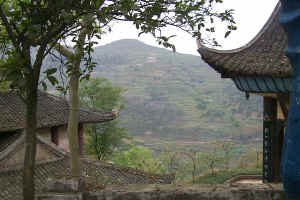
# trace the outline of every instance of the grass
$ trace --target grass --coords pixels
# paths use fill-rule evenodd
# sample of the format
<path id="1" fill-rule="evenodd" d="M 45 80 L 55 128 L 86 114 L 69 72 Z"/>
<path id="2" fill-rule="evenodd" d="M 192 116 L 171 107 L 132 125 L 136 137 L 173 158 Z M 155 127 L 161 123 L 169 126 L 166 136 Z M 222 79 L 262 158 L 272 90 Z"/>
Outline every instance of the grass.
<path id="1" fill-rule="evenodd" d="M 261 170 L 262 169 L 247 169 L 249 170 L 241 169 L 234 169 L 236 170 L 232 170 L 226 171 L 224 170 L 216 172 L 215 174 L 207 173 L 203 175 L 196 178 L 195 183 L 196 184 L 222 184 L 226 182 L 228 180 L 234 177 L 241 175 L 257 175 L 262 173 Z"/>

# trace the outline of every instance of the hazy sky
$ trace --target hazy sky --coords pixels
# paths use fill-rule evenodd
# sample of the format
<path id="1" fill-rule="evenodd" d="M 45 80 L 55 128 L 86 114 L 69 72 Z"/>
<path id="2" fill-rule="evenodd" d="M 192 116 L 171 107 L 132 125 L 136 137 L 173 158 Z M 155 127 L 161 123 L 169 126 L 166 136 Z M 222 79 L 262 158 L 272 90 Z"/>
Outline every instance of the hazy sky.
<path id="1" fill-rule="evenodd" d="M 219 30 L 220 35 L 217 39 L 222 45 L 222 49 L 233 49 L 242 46 L 251 40 L 255 36 L 265 23 L 268 18 L 272 12 L 278 1 L 279 0 L 224 0 L 223 5 L 227 8 L 231 8 L 235 10 L 235 19 L 237 23 L 238 30 L 233 32 L 226 40 L 223 40 L 224 32 L 225 31 Z M 111 33 L 104 35 L 99 43 L 101 45 L 117 40 L 129 38 L 134 39 L 138 39 L 148 44 L 156 46 L 158 45 L 151 35 L 143 35 L 138 38 L 138 33 L 135 28 L 131 23 L 123 23 L 114 24 Z M 197 48 L 195 38 L 192 38 L 189 34 L 179 31 L 174 28 L 168 28 L 167 31 L 171 35 L 175 34 L 177 37 L 171 41 L 176 45 L 177 52 L 179 52 L 197 55 Z"/>

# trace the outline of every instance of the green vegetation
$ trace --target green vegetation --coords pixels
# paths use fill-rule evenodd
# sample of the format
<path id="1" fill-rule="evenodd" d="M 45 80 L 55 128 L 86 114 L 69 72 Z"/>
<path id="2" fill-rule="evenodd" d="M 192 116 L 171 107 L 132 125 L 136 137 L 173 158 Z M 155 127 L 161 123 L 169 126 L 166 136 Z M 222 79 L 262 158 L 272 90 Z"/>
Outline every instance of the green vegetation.
<path id="1" fill-rule="evenodd" d="M 255 169 L 251 170 L 243 169 L 232 169 L 230 170 L 223 170 L 219 171 L 215 174 L 207 173 L 200 176 L 195 179 L 197 180 L 193 183 L 200 184 L 222 184 L 234 177 L 242 175 L 258 175 L 262 173 L 261 169 Z"/>
<path id="2" fill-rule="evenodd" d="M 154 152 L 151 150 L 145 147 L 141 146 L 132 146 L 130 149 L 116 153 L 115 154 L 112 160 L 117 164 L 129 167 L 140 169 L 148 172 L 157 173 L 163 173 L 163 168 L 162 161 L 154 156 Z"/>
<path id="3" fill-rule="evenodd" d="M 111 121 L 105 122 L 97 124 L 88 125 L 86 131 L 87 136 L 88 136 L 86 141 L 85 150 L 88 155 L 94 155 L 100 160 L 105 160 L 113 154 L 120 146 L 125 145 L 124 139 L 129 138 L 129 136 L 126 128 L 120 126 L 118 120 Z M 121 94 L 126 90 L 122 88 L 117 86 L 113 86 L 110 81 L 104 78 L 92 78 L 88 81 L 84 80 L 80 86 L 80 98 L 82 103 L 88 105 L 92 108 L 103 109 L 101 110 L 110 112 L 116 108 L 122 109 L 124 106 L 123 99 Z"/>
<path id="4" fill-rule="evenodd" d="M 234 153 L 235 145 L 226 141 L 219 140 L 218 143 L 211 144 L 215 150 L 210 152 L 205 152 L 195 151 L 191 149 L 178 150 L 167 147 L 160 152 L 156 152 L 144 146 L 132 146 L 126 150 L 115 152 L 110 159 L 116 164 L 139 169 L 153 173 L 161 173 L 165 174 L 176 173 L 176 182 L 182 183 L 205 184 L 220 184 L 238 175 L 257 175 L 262 173 L 262 165 L 256 163 L 262 163 L 262 159 L 261 154 L 251 150 L 246 151 L 242 156 L 235 156 Z"/>

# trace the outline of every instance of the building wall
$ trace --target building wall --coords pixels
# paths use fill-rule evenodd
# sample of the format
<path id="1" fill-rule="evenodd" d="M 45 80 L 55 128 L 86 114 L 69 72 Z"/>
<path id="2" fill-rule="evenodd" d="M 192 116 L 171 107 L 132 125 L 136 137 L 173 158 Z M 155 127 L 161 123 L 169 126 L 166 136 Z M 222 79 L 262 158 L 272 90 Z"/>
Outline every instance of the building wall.
<path id="1" fill-rule="evenodd" d="M 69 151 L 69 145 L 67 131 L 67 125 L 62 125 L 57 127 L 58 135 L 58 146 L 66 151 Z M 51 128 L 41 128 L 39 129 L 38 130 L 38 135 L 42 137 L 48 141 L 48 142 L 52 142 L 51 140 L 51 136 L 52 132 Z"/>
<path id="2" fill-rule="evenodd" d="M 67 125 L 62 125 L 64 126 L 59 126 L 58 128 L 58 132 L 59 142 L 58 146 L 68 152 L 69 152 L 69 144 L 67 130 Z"/>
<path id="3" fill-rule="evenodd" d="M 23 165 L 24 155 L 25 152 L 24 145 L 21 145 L 17 147 L 10 146 L 7 148 L 16 148 L 8 155 L 4 159 L 0 161 L 0 168 L 2 168 L 8 166 Z M 58 138 L 58 147 L 59 147 L 68 152 L 69 152 L 69 144 L 67 130 L 67 125 L 57 126 Z M 36 160 L 39 161 L 50 160 L 55 158 L 54 155 L 45 148 L 41 144 L 37 144 L 37 153 Z M 40 128 L 42 129 L 38 129 L 38 135 L 42 137 L 44 139 L 49 142 L 52 142 L 52 136 L 51 136 L 53 129 L 49 128 Z M 83 127 L 81 124 L 79 127 L 79 137 L 80 151 L 82 154 L 83 150 Z"/>
<path id="4" fill-rule="evenodd" d="M 67 125 L 63 125 L 58 127 L 58 132 L 59 142 L 58 146 L 68 152 L 70 151 L 69 148 L 69 143 L 67 129 Z M 81 124 L 80 123 L 78 130 L 79 143 L 80 153 L 83 154 L 83 150 L 84 136 L 83 131 L 84 133 L 84 126 Z"/>
<path id="5" fill-rule="evenodd" d="M 39 128 L 41 129 L 37 129 L 39 130 L 37 131 L 39 136 L 43 137 L 43 138 L 49 142 L 51 142 L 51 128 Z"/>

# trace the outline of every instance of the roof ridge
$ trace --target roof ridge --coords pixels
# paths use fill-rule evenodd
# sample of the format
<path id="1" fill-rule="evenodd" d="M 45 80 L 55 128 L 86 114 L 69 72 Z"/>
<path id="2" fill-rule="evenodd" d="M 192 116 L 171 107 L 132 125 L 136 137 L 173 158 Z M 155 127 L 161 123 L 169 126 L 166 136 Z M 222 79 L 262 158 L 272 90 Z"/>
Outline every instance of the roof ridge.
<path id="1" fill-rule="evenodd" d="M 36 161 L 36 164 L 46 163 L 56 161 L 62 159 L 68 158 L 68 153 L 63 150 L 54 144 L 52 144 L 40 136 L 37 136 L 37 143 L 41 144 L 42 145 L 49 151 L 57 156 L 57 158 L 56 159 L 52 159 L 40 161 Z M 21 145 L 24 144 L 25 140 L 25 131 L 23 131 L 17 140 L 14 142 L 3 151 L 1 152 L 0 157 L 0 161 L 4 160 L 5 159 L 12 153 Z M 22 164 L 16 165 L 15 166 L 9 165 L 8 168 L 6 166 L 2 167 L 0 167 L 0 172 L 4 171 L 8 171 L 13 167 L 12 171 L 13 170 L 19 169 L 23 168 L 23 162 Z"/>
<path id="2" fill-rule="evenodd" d="M 52 97 L 56 99 L 57 100 L 62 100 L 66 102 L 68 105 L 68 99 L 67 101 L 66 97 L 59 96 L 45 91 L 39 90 L 38 93 L 44 94 L 44 95 Z"/>
<path id="3" fill-rule="evenodd" d="M 37 141 L 41 143 L 43 145 L 49 150 L 53 153 L 59 156 L 61 157 L 59 158 L 68 157 L 68 153 L 58 146 L 53 143 L 48 141 L 42 137 L 38 135 L 37 136 Z"/>
<path id="4" fill-rule="evenodd" d="M 85 157 L 81 159 L 84 162 L 88 164 L 94 165 L 96 167 L 100 167 L 113 168 L 113 169 L 121 171 L 125 173 L 129 173 L 135 175 L 145 176 L 149 178 L 157 177 L 158 178 L 163 178 L 173 174 L 160 174 L 147 172 L 140 169 L 136 169 L 131 167 L 123 166 L 115 164 L 108 163 L 103 161 L 100 161 L 98 160 Z"/>
<path id="5" fill-rule="evenodd" d="M 270 27 L 277 16 L 280 10 L 281 4 L 281 2 L 279 1 L 274 9 L 272 13 L 264 25 L 252 40 L 251 40 L 243 46 L 235 49 L 227 50 L 221 50 L 212 48 L 205 46 L 204 45 L 200 40 L 196 40 L 197 45 L 199 53 L 201 52 L 199 51 L 208 51 L 218 53 L 236 53 L 244 50 L 251 47 L 254 43 L 258 41 L 260 38 L 268 29 Z"/>
<path id="6" fill-rule="evenodd" d="M 18 164 L 20 165 L 10 166 L 8 167 L 10 168 L 0 168 L 0 174 L 3 173 L 11 172 L 14 171 L 18 171 L 23 170 L 24 167 L 23 164 Z M 35 167 L 39 167 L 37 166 L 42 165 L 56 162 L 66 159 L 66 157 L 60 157 L 62 158 L 53 159 L 38 161 L 36 161 Z"/>

